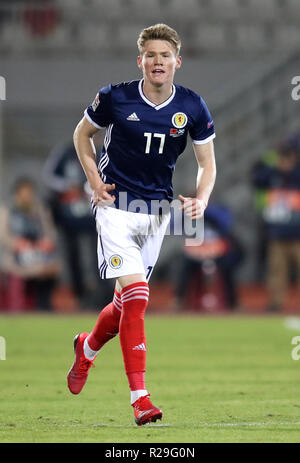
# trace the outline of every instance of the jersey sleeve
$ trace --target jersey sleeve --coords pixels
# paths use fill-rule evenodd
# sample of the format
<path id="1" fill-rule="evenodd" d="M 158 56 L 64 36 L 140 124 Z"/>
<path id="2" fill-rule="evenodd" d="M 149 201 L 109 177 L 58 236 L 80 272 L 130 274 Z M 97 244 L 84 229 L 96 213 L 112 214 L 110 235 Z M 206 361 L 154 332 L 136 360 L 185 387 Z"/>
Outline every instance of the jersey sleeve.
<path id="1" fill-rule="evenodd" d="M 112 121 L 112 115 L 111 92 L 111 85 L 103 87 L 97 94 L 93 102 L 85 109 L 84 114 L 88 121 L 96 127 L 100 129 L 104 128 L 109 125 Z"/>
<path id="2" fill-rule="evenodd" d="M 198 96 L 200 100 L 197 106 L 198 112 L 193 125 L 189 131 L 191 137 L 194 144 L 204 144 L 210 141 L 215 138 L 214 122 L 206 104 L 202 97 Z"/>

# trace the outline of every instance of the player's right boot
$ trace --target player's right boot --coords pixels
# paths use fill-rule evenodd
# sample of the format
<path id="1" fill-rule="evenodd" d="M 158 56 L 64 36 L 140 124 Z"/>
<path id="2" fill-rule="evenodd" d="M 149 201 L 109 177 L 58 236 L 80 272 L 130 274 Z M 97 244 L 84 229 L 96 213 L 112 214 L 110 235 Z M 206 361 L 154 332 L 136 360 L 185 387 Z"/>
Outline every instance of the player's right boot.
<path id="1" fill-rule="evenodd" d="M 162 419 L 163 414 L 162 410 L 154 406 L 151 402 L 149 398 L 150 394 L 141 397 L 132 404 L 134 411 L 135 421 L 138 426 L 141 426 L 151 422 L 156 422 L 157 419 Z"/>
<path id="2" fill-rule="evenodd" d="M 94 367 L 93 361 L 90 360 L 85 357 L 83 347 L 84 342 L 89 333 L 81 333 L 74 337 L 74 345 L 75 359 L 73 364 L 68 374 L 67 379 L 68 387 L 71 393 L 75 394 L 79 394 L 84 386 L 87 380 L 90 367 Z"/>

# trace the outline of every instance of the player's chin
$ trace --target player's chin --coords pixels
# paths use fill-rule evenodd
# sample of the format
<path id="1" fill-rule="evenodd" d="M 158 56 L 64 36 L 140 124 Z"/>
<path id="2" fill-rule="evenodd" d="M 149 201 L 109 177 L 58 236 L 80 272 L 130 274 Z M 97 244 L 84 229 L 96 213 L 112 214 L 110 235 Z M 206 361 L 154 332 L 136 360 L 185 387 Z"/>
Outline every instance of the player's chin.
<path id="1" fill-rule="evenodd" d="M 167 79 L 168 80 L 165 74 L 166 73 L 160 74 L 156 74 L 152 73 L 151 76 L 151 83 L 155 86 L 161 86 L 166 83 Z"/>

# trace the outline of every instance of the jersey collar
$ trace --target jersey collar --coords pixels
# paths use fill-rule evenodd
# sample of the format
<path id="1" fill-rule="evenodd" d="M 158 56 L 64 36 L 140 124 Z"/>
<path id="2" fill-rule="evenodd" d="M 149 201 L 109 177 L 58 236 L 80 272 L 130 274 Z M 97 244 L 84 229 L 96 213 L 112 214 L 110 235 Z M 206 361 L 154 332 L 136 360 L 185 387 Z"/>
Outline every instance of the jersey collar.
<path id="1" fill-rule="evenodd" d="M 172 93 L 168 99 L 163 102 L 159 104 L 156 104 L 150 101 L 145 95 L 143 91 L 143 83 L 144 79 L 141 79 L 139 82 L 139 87 L 138 85 L 140 95 L 141 97 L 145 102 L 156 110 L 158 110 L 166 106 L 172 101 L 175 96 L 176 90 L 176 88 L 174 84 L 172 86 Z"/>

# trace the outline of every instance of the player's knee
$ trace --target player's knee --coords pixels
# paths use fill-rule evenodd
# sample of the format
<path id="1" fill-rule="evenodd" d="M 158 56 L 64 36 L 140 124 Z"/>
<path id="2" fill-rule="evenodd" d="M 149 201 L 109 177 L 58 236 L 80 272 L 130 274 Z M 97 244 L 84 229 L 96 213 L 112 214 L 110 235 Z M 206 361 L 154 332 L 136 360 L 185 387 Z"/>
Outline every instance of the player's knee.
<path id="1" fill-rule="evenodd" d="M 127 289 L 126 288 L 132 285 L 138 285 L 139 283 L 146 284 L 147 284 L 146 277 L 144 274 L 131 274 L 129 275 L 125 275 L 118 278 L 116 282 L 116 289 L 119 293 Z"/>
<path id="2" fill-rule="evenodd" d="M 127 286 L 123 289 L 121 293 L 122 307 L 123 317 L 129 320 L 143 319 L 148 305 L 149 295 L 149 287 L 147 283 L 142 281 Z"/>

